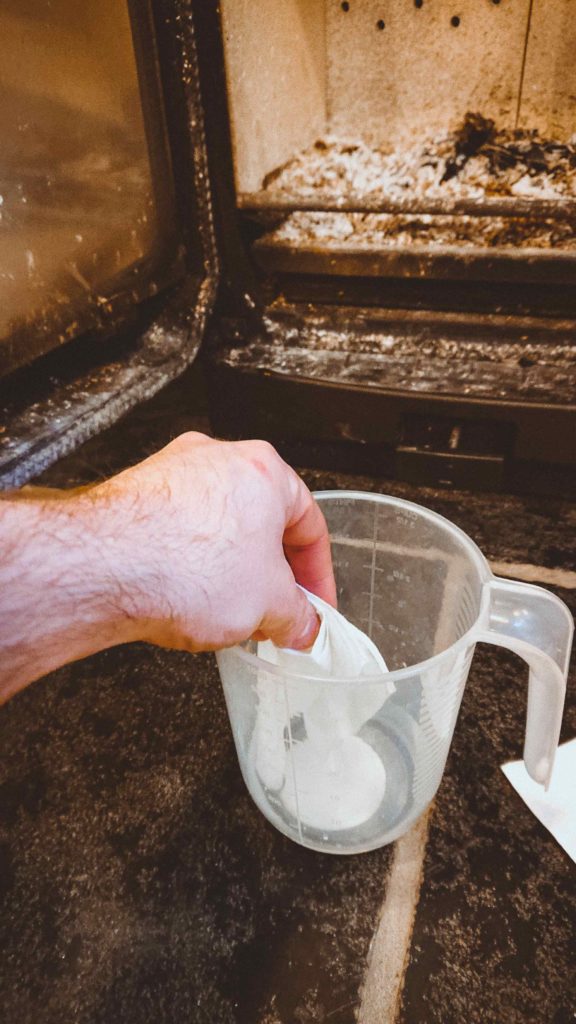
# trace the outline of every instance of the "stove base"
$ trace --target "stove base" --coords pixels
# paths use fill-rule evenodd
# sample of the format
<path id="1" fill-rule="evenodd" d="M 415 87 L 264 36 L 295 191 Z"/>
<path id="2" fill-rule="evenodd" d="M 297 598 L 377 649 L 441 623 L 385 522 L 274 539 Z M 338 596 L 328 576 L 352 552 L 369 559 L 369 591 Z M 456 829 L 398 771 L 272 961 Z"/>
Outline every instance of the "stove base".
<path id="1" fill-rule="evenodd" d="M 264 437 L 286 450 L 301 451 L 307 464 L 384 474 L 416 483 L 481 490 L 511 490 L 572 493 L 576 454 L 575 407 L 576 363 L 569 322 L 511 321 L 507 318 L 466 318 L 446 314 L 433 316 L 354 310 L 297 311 L 284 309 L 264 321 L 259 332 L 238 321 L 220 325 L 224 332 L 212 340 L 208 371 L 213 426 L 218 434 L 233 437 Z"/>

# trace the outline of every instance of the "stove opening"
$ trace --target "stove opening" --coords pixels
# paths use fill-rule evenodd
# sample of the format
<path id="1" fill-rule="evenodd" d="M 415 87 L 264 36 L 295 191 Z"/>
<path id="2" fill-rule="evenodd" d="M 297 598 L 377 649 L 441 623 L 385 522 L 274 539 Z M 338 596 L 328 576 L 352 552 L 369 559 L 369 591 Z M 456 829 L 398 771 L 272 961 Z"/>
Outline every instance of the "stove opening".
<path id="1" fill-rule="evenodd" d="M 245 0 L 221 0 L 238 205 L 263 227 L 254 249 L 262 268 L 283 272 L 368 277 L 466 278 L 573 283 L 576 251 L 576 128 L 573 99 L 576 89 L 576 23 L 567 0 L 457 0 L 350 0 L 349 4 L 328 0 L 270 0 L 254 5 Z"/>

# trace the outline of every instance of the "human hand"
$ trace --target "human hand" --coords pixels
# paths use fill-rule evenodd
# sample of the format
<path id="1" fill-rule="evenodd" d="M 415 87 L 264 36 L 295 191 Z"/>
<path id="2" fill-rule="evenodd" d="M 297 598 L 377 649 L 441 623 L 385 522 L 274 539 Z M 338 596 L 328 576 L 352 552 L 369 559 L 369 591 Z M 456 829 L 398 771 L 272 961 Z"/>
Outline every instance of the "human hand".
<path id="1" fill-rule="evenodd" d="M 337 603 L 328 534 L 323 515 L 303 482 L 269 444 L 260 441 L 222 442 L 197 433 L 187 433 L 142 463 L 93 488 L 90 501 L 110 509 L 110 532 L 117 537 L 112 561 L 123 608 L 137 637 L 165 646 L 197 651 L 219 649 L 250 638 L 271 638 L 277 645 L 302 649 L 311 645 L 318 630 L 318 616 L 295 581 L 333 604 Z"/>
<path id="2" fill-rule="evenodd" d="M 0 499 L 0 702 L 54 668 L 117 644 L 139 640 L 191 651 L 215 650 L 250 638 L 269 638 L 279 645 L 306 649 L 314 640 L 318 626 L 317 615 L 294 580 L 335 605 L 335 590 L 327 529 L 322 515 L 306 486 L 267 443 L 256 441 L 225 443 L 195 433 L 183 435 L 147 460 L 91 488 L 65 492 L 31 488 Z"/>

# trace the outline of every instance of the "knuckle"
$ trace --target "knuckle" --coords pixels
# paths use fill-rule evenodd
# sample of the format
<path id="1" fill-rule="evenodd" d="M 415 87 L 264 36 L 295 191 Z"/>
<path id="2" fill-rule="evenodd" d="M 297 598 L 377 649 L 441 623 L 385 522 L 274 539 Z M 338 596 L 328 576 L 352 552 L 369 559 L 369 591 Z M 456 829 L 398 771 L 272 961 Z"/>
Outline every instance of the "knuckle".
<path id="1" fill-rule="evenodd" d="M 171 446 L 177 448 L 187 448 L 202 442 L 211 440 L 208 436 L 198 431 L 186 431 L 177 436 L 171 443 Z"/>
<path id="2" fill-rule="evenodd" d="M 275 463 L 279 458 L 277 451 L 271 443 L 265 440 L 258 439 L 250 442 L 253 447 L 255 452 L 261 457 Z"/>
<path id="3" fill-rule="evenodd" d="M 282 465 L 282 461 L 276 450 L 269 442 L 261 440 L 252 440 L 239 443 L 243 446 L 242 453 L 247 462 L 256 473 L 262 482 L 268 485 L 278 480 L 278 472 Z"/>

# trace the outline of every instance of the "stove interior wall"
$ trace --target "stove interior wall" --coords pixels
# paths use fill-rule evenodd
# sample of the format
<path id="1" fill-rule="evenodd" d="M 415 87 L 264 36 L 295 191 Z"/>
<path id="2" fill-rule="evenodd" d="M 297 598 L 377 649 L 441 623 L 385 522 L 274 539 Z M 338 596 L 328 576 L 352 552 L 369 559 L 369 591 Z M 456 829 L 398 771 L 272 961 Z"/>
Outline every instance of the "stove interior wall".
<path id="1" fill-rule="evenodd" d="M 326 77 L 325 9 L 324 0 L 232 0 L 222 0 L 221 8 L 236 179 L 239 192 L 260 189 L 264 176 L 291 158 L 298 151 L 312 144 L 326 129 Z"/>
<path id="2" fill-rule="evenodd" d="M 544 136 L 566 140 L 576 131 L 573 97 L 576 93 L 576 21 L 571 0 L 458 0 L 366 0 L 221 0 L 237 188 L 245 193 L 261 188 L 264 177 L 328 132 L 347 138 L 362 138 L 390 149 L 417 143 L 458 127 L 467 112 L 478 112 L 495 120 L 499 128 L 537 128 Z"/>
<path id="3" fill-rule="evenodd" d="M 392 145 L 410 145 L 430 135 L 456 128 L 469 110 L 494 119 L 500 127 L 514 127 L 517 111 L 530 0 L 508 0 L 496 5 L 488 0 L 461 0 L 456 6 L 452 0 L 423 0 L 421 7 L 403 0 L 350 0 L 348 11 L 339 4 L 328 3 L 327 31 L 329 128 L 338 135 L 350 135 L 360 126 L 370 141 Z"/>
<path id="4" fill-rule="evenodd" d="M 527 42 L 525 68 L 519 119 L 519 127 L 538 129 L 544 135 L 563 140 L 569 139 L 576 131 L 576 60 L 576 12 L 572 0 L 533 0 L 533 5 Z"/>

